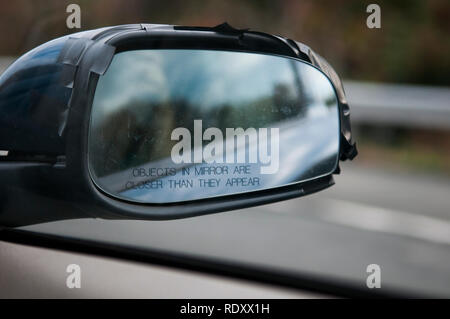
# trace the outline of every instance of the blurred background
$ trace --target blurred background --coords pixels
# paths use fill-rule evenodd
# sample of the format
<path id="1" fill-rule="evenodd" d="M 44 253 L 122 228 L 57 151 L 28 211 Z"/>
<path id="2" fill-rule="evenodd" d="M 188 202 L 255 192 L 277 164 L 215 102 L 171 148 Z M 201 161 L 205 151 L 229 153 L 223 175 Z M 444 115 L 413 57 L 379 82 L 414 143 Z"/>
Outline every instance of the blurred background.
<path id="1" fill-rule="evenodd" d="M 450 85 L 450 2 L 445 0 L 416 1 L 377 1 L 381 8 L 381 29 L 369 29 L 366 25 L 366 8 L 372 1 L 295 0 L 275 1 L 262 0 L 256 1 L 235 0 L 227 1 L 189 1 L 173 0 L 169 1 L 113 0 L 79 1 L 39 0 L 0 1 L 0 70 L 4 69 L 15 57 L 48 40 L 73 32 L 112 25 L 142 22 L 205 26 L 213 26 L 226 21 L 236 28 L 248 28 L 281 35 L 306 43 L 329 61 L 346 82 L 345 86 L 353 112 L 353 119 L 360 152 L 358 162 L 393 166 L 397 169 L 409 169 L 441 174 L 450 175 L 450 138 L 449 89 L 444 87 Z M 66 6 L 72 2 L 81 6 L 81 29 L 67 29 L 66 24 Z M 379 86 L 374 83 L 405 84 L 414 86 Z"/>
<path id="2" fill-rule="evenodd" d="M 0 1 L 0 72 L 22 53 L 53 38 L 74 32 L 105 26 L 140 22 L 184 25 L 211 26 L 226 22 L 237 28 L 248 28 L 288 37 L 306 44 L 328 60 L 342 78 L 351 110 L 352 123 L 360 155 L 351 163 L 344 163 L 342 175 L 336 177 L 337 185 L 318 194 L 299 199 L 246 210 L 179 221 L 151 223 L 131 221 L 124 227 L 124 222 L 101 221 L 76 223 L 70 221 L 26 228 L 31 230 L 56 233 L 99 237 L 104 240 L 128 242 L 145 247 L 150 244 L 155 248 L 231 259 L 294 270 L 332 274 L 365 282 L 365 265 L 374 262 L 382 265 L 384 280 L 395 286 L 450 295 L 450 111 L 450 0 L 381 1 L 291 0 L 168 1 L 110 0 L 83 1 L 39 0 Z M 81 29 L 67 29 L 65 8 L 72 2 L 81 6 Z M 367 5 L 376 2 L 381 8 L 381 29 L 369 29 L 366 24 Z"/>

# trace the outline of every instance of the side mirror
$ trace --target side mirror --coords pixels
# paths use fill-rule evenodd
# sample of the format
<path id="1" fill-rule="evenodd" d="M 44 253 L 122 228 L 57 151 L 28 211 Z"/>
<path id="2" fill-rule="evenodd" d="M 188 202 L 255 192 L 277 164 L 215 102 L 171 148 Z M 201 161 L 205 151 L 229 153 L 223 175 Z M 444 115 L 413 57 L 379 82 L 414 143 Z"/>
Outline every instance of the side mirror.
<path id="1" fill-rule="evenodd" d="M 325 61 L 306 46 L 291 40 L 251 31 L 234 29 L 226 24 L 211 28 L 202 28 L 161 25 L 127 25 L 78 33 L 49 42 L 31 51 L 16 61 L 0 78 L 0 150 L 4 150 L 0 159 L 1 192 L 0 225 L 15 226 L 68 218 L 94 217 L 120 219 L 168 219 L 188 217 L 263 204 L 313 193 L 333 184 L 332 174 L 339 173 L 339 161 L 355 157 L 356 150 L 351 134 L 348 107 L 339 77 Z"/>

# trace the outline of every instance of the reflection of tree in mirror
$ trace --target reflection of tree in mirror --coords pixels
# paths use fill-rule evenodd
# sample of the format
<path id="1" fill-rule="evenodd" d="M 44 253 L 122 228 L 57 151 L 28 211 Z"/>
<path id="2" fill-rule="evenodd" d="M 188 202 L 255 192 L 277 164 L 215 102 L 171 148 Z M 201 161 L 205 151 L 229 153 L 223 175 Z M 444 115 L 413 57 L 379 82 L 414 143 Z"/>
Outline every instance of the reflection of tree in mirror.
<path id="1" fill-rule="evenodd" d="M 128 104 L 119 108 L 119 110 L 108 115 L 103 118 L 100 126 L 94 126 L 96 129 L 91 133 L 95 137 L 91 139 L 92 143 L 92 154 L 104 154 L 104 156 L 91 156 L 91 162 L 98 176 L 106 175 L 121 170 L 148 162 L 150 160 L 156 160 L 164 156 L 169 153 L 172 146 L 170 142 L 170 133 L 174 126 L 173 109 L 167 105 L 151 105 L 140 102 Z"/>

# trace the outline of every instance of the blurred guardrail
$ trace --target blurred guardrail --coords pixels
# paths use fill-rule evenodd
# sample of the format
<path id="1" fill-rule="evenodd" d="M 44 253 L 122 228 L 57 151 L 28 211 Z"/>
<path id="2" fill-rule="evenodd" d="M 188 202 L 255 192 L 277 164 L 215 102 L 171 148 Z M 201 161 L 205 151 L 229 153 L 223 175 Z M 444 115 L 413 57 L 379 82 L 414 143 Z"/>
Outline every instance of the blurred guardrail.
<path id="1" fill-rule="evenodd" d="M 344 81 L 344 86 L 351 110 L 351 116 L 352 122 L 358 123 L 377 124 L 383 124 L 406 127 L 414 127 L 444 129 L 450 129 L 450 88 L 446 87 L 440 87 L 413 85 L 387 84 L 349 81 Z"/>
<path id="2" fill-rule="evenodd" d="M 450 129 L 450 87 L 438 87 L 414 85 L 388 84 L 350 81 L 344 81 L 344 85 L 352 114 L 352 122 L 362 124 L 389 125 L 414 128 L 415 127 L 441 129 Z M 14 57 L 0 57 L 0 74 L 14 61 Z"/>

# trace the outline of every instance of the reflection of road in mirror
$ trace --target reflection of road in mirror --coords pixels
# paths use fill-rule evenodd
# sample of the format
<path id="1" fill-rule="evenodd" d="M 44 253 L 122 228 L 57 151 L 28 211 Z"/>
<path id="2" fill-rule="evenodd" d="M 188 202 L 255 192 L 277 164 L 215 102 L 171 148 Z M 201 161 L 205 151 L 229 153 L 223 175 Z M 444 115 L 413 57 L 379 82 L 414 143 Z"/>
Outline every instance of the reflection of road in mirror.
<path id="1" fill-rule="evenodd" d="M 279 169 L 276 174 L 260 174 L 261 163 L 222 163 L 210 164 L 206 163 L 185 165 L 186 164 L 174 164 L 169 157 L 159 161 L 152 162 L 117 173 L 97 178 L 98 183 L 115 187 L 113 191 L 118 193 L 122 197 L 144 202 L 165 203 L 190 200 L 271 188 L 290 184 L 330 173 L 334 170 L 337 162 L 338 144 L 337 132 L 339 127 L 337 119 L 331 116 L 316 116 L 311 119 L 293 120 L 276 123 L 280 131 L 280 140 Z M 236 156 L 244 156 L 255 151 L 259 143 L 250 143 L 241 144 L 235 151 Z"/>
<path id="2" fill-rule="evenodd" d="M 220 163 L 225 163 L 230 164 L 237 163 L 241 164 L 250 163 L 260 163 L 260 174 L 274 174 L 278 172 L 279 166 L 279 127 L 263 128 L 256 129 L 252 127 L 246 129 L 240 128 L 226 128 L 225 144 L 224 141 L 224 134 L 219 128 L 213 127 L 208 127 L 203 133 L 202 124 L 202 120 L 194 120 L 194 131 L 193 138 L 195 147 L 192 152 L 191 134 L 188 129 L 181 127 L 173 130 L 171 136 L 171 140 L 179 141 L 172 147 L 171 156 L 172 161 L 177 164 L 184 163 L 188 164 L 193 163 L 200 164 L 204 162 L 209 164 Z M 244 148 L 246 143 L 257 146 L 256 148 L 252 147 L 245 149 L 245 152 L 236 152 L 236 149 L 240 149 Z M 212 141 L 203 146 L 203 141 L 211 141 Z"/>

